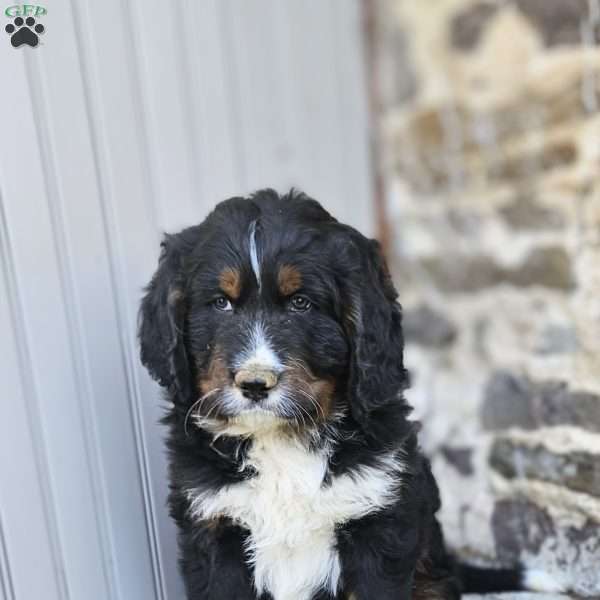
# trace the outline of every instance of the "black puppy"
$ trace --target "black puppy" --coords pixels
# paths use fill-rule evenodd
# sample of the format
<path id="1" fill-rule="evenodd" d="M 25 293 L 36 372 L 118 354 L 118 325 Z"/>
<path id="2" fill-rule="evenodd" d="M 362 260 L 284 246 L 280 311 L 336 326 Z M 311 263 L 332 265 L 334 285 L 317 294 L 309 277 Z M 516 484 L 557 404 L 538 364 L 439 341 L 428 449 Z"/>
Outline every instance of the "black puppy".
<path id="1" fill-rule="evenodd" d="M 407 419 L 410 410 L 401 393 L 406 386 L 400 306 L 378 244 L 332 218 L 316 201 L 294 191 L 283 197 L 268 189 L 247 198 L 232 198 L 218 205 L 203 223 L 164 239 L 159 265 L 141 305 L 140 338 L 143 363 L 167 391 L 172 405 L 167 414 L 171 488 L 170 507 L 180 531 L 181 566 L 191 600 L 347 600 L 456 599 L 461 588 L 434 515 L 441 504 L 428 461 L 419 451 L 416 424 Z M 517 572 L 495 573 L 507 588 L 519 582 Z"/>

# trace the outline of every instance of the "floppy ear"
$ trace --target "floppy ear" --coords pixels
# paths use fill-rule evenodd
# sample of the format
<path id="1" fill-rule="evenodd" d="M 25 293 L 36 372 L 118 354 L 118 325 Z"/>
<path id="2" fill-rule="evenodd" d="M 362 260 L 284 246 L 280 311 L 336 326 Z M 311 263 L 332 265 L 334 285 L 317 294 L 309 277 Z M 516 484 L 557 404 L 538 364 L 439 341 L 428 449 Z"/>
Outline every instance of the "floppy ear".
<path id="1" fill-rule="evenodd" d="M 368 432 L 377 436 L 381 428 L 390 431 L 388 419 L 403 419 L 411 411 L 402 398 L 402 391 L 407 387 L 408 377 L 403 362 L 403 338 L 400 306 L 396 301 L 397 295 L 378 242 L 357 236 L 353 240 L 353 245 L 359 254 L 353 259 L 356 264 L 351 281 L 347 321 L 351 349 L 349 391 L 352 416 Z M 383 427 L 377 427 L 379 421 Z"/>
<path id="2" fill-rule="evenodd" d="M 184 248 L 180 236 L 166 236 L 162 242 L 158 268 L 146 289 L 146 293 L 141 303 L 139 315 L 138 335 L 141 348 L 141 360 L 153 378 L 166 388 L 174 388 L 183 393 L 187 392 L 190 377 L 189 366 L 183 341 L 183 331 L 186 306 L 185 291 L 185 279 L 183 271 Z"/>

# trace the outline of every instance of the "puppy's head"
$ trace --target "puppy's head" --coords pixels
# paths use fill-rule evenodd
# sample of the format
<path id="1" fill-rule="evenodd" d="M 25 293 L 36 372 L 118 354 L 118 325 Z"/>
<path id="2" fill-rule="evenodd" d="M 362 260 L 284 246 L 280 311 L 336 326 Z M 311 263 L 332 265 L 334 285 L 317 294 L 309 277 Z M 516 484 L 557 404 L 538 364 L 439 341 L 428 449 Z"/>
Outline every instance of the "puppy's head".
<path id="1" fill-rule="evenodd" d="M 397 401 L 406 378 L 402 360 L 401 318 L 395 292 L 376 242 L 368 240 L 352 228 L 339 224 L 315 201 L 296 193 L 281 197 L 269 189 L 246 199 L 234 198 L 221 203 L 202 224 L 164 238 L 159 266 L 142 301 L 139 332 L 143 364 L 162 385 L 169 388 L 175 403 L 191 414 L 198 425 L 210 430 L 238 434 L 253 433 L 262 428 L 287 426 L 297 429 L 315 429 L 347 413 L 367 430 L 373 417 Z"/>

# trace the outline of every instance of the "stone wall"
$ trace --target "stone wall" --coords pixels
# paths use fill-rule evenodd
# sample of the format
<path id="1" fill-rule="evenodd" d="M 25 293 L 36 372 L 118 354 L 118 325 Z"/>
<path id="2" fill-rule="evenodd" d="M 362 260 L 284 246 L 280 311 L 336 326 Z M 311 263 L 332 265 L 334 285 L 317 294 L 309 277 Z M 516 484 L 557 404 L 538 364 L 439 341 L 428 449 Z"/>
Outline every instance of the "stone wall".
<path id="1" fill-rule="evenodd" d="M 450 544 L 466 557 L 512 563 L 516 560 L 551 571 L 578 595 L 600 596 L 600 47 L 600 0 L 510 0 L 485 2 L 465 0 L 369 0 L 366 5 L 376 18 L 372 92 L 379 103 L 380 172 L 384 180 L 390 257 L 405 313 L 407 360 L 414 382 L 408 394 L 424 424 L 423 445 L 432 457 L 445 502 L 442 516 Z"/>

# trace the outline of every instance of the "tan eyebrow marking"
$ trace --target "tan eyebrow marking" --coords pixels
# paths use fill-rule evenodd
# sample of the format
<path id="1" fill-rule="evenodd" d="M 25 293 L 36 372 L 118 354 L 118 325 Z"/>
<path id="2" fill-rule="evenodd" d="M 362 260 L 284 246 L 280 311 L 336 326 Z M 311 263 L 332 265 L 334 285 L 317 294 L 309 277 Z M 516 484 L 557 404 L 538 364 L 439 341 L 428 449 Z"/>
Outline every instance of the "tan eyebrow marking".
<path id="1" fill-rule="evenodd" d="M 219 276 L 219 284 L 223 292 L 228 295 L 232 299 L 236 300 L 239 298 L 241 291 L 241 279 L 239 270 L 230 267 L 226 267 L 221 272 Z"/>
<path id="2" fill-rule="evenodd" d="M 278 275 L 278 285 L 281 295 L 288 296 L 294 293 L 300 289 L 302 285 L 302 277 L 297 268 L 291 265 L 284 265 L 280 267 Z"/>

